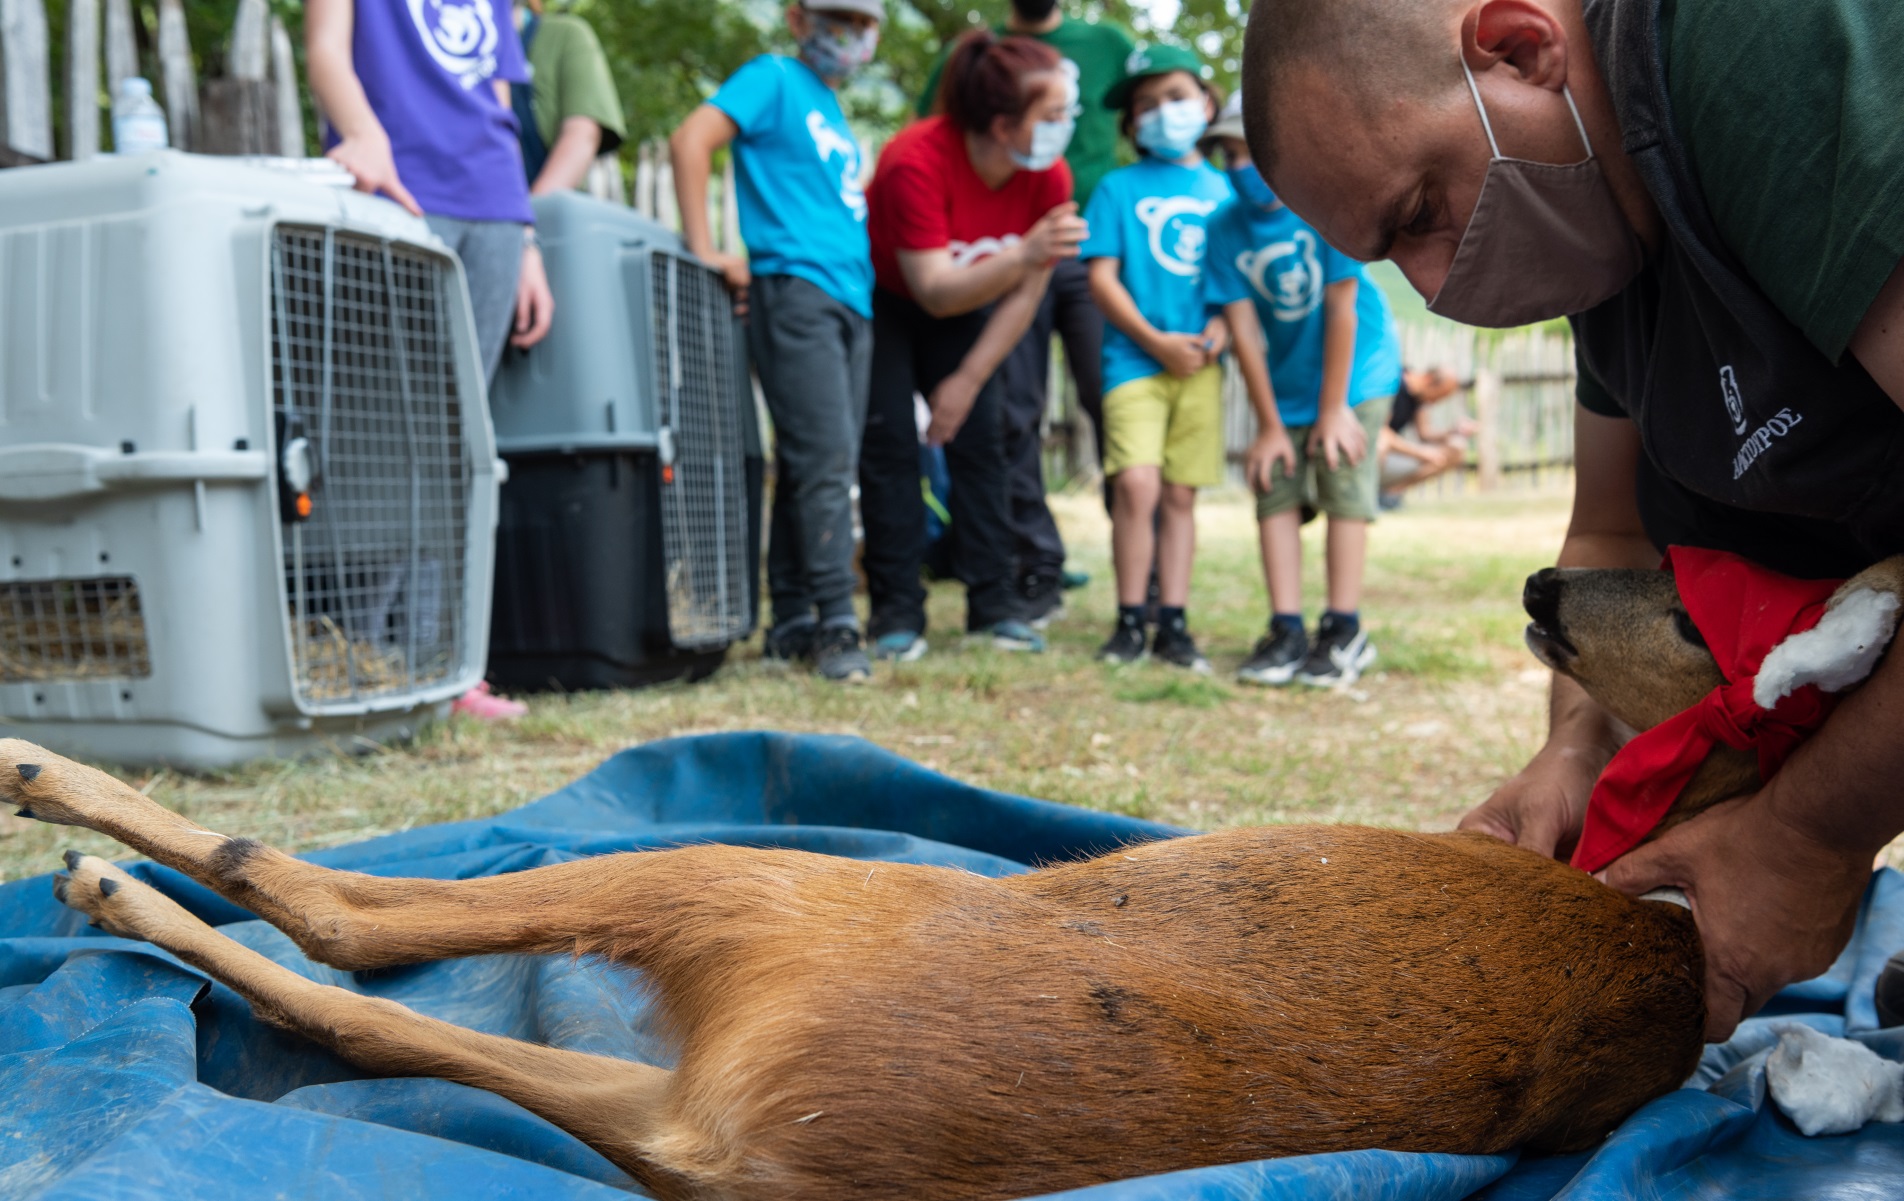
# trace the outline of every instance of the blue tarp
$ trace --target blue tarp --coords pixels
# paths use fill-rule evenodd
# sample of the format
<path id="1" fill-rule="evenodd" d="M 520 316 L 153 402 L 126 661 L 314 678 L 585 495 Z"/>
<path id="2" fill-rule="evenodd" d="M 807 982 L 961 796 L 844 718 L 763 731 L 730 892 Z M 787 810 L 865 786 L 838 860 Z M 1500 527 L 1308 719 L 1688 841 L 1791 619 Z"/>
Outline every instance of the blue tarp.
<path id="1" fill-rule="evenodd" d="M 46 876 L 0 886 L 0 1197 L 167 1198 L 607 1198 L 627 1195 L 628 1178 L 590 1149 L 506 1100 L 440 1080 L 371 1079 L 312 1044 L 254 1022 L 241 999 L 147 946 L 102 936 L 53 900 Z M 804 849 L 869 859 L 946 864 L 994 876 L 1178 831 L 1131 819 L 993 793 L 957 783 L 854 739 L 748 734 L 673 740 L 626 751 L 553 796 L 496 818 L 431 827 L 312 854 L 313 862 L 381 874 L 466 879 L 594 854 L 711 841 Z M 1171 1174 L 1065 1194 L 1079 1201 L 1152 1201 L 1254 1197 L 1438 1199 L 1887 1197 L 1904 1194 L 1904 1125 L 1873 1124 L 1857 1135 L 1806 1140 L 1765 1101 L 1763 1058 L 1772 1040 L 1761 1018 L 1709 1053 L 1695 1084 L 1647 1105 L 1591 1155 L 1525 1160 L 1369 1151 L 1259 1162 Z M 651 1060 L 661 1055 L 631 973 L 598 962 L 557 957 L 492 957 L 409 967 L 359 979 L 307 962 L 280 933 L 170 870 L 144 863 L 133 870 L 236 938 L 312 978 L 383 996 L 464 1026 L 583 1051 Z M 1829 975 L 1782 993 L 1775 1006 L 1835 1034 L 1850 1031 L 1887 1056 L 1904 1059 L 1904 1031 L 1876 1032 L 1871 985 L 1886 955 L 1904 945 L 1904 878 L 1888 870 L 1875 877 L 1854 942 Z"/>

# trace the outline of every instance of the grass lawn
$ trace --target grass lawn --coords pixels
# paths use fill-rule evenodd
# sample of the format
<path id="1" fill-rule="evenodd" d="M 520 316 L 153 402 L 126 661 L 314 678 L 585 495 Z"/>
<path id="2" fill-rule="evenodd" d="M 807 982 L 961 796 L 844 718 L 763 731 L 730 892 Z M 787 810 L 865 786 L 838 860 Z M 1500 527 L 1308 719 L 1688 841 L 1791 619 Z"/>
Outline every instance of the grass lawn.
<path id="1" fill-rule="evenodd" d="M 497 728 L 457 719 L 410 744 L 352 758 L 260 763 L 224 775 L 128 774 L 137 786 L 209 827 L 301 850 L 507 809 L 550 792 L 624 746 L 673 735 L 756 728 L 855 733 L 944 772 L 989 787 L 1199 827 L 1282 821 L 1360 821 L 1427 829 L 1446 828 L 1528 758 L 1543 732 L 1546 677 L 1520 644 L 1522 577 L 1553 558 L 1565 523 L 1567 497 L 1552 493 L 1413 501 L 1373 527 L 1365 619 L 1381 655 L 1370 675 L 1350 692 L 1262 691 L 1229 682 L 1267 617 L 1251 508 L 1240 494 L 1205 498 L 1191 619 L 1217 674 L 1203 679 L 1160 665 L 1108 669 L 1091 658 L 1112 623 L 1107 524 L 1092 498 L 1064 497 L 1057 502 L 1076 565 L 1094 574 L 1050 631 L 1051 652 L 1029 657 L 962 645 L 963 595 L 956 586 L 935 586 L 931 606 L 933 652 L 918 663 L 881 669 L 870 687 L 841 687 L 759 661 L 756 639 L 708 682 L 625 693 L 537 697 L 526 720 Z M 0 815 L 0 874 L 9 879 L 51 871 L 65 846 L 123 856 L 116 844 L 90 833 Z M 1305 532 L 1311 622 L 1320 608 L 1320 528 Z"/>

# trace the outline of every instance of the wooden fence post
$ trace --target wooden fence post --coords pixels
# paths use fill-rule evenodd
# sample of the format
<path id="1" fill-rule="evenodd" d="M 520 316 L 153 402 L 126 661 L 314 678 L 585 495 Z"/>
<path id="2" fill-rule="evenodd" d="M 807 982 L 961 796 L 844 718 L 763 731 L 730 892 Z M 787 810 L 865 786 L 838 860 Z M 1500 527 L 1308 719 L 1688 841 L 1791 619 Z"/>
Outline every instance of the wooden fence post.
<path id="1" fill-rule="evenodd" d="M 1500 438 L 1502 385 L 1501 375 L 1491 367 L 1476 367 L 1473 392 L 1477 416 L 1476 451 L 1479 489 L 1484 492 L 1495 491 L 1501 483 L 1502 467 Z"/>
<path id="2" fill-rule="evenodd" d="M 635 177 L 635 193 L 632 206 L 644 216 L 653 219 L 655 215 L 654 189 L 655 185 L 654 148 L 652 142 L 642 142 L 637 149 L 637 163 Z"/>
<path id="3" fill-rule="evenodd" d="M 104 48 L 108 99 L 111 104 L 116 105 L 123 80 L 140 74 L 136 41 L 132 20 L 130 0 L 105 0 L 104 25 Z"/>
<path id="4" fill-rule="evenodd" d="M 100 17 L 99 0 L 69 0 L 67 11 L 66 113 L 68 129 L 67 156 L 74 161 L 84 161 L 96 156 L 100 148 L 100 115 L 98 101 L 100 89 Z"/>
<path id="5" fill-rule="evenodd" d="M 182 0 L 159 0 L 157 41 L 163 91 L 171 145 L 181 149 L 196 149 L 198 141 L 198 91 Z"/>
<path id="6" fill-rule="evenodd" d="M 305 157 L 304 127 L 295 57 L 288 31 L 280 19 L 272 17 L 270 30 L 271 76 L 275 94 L 278 141 L 277 153 L 287 157 L 300 158 Z"/>
<path id="7" fill-rule="evenodd" d="M 0 151 L 11 150 L 10 158 L 47 161 L 54 157 L 49 70 L 48 26 L 42 0 L 0 0 Z"/>

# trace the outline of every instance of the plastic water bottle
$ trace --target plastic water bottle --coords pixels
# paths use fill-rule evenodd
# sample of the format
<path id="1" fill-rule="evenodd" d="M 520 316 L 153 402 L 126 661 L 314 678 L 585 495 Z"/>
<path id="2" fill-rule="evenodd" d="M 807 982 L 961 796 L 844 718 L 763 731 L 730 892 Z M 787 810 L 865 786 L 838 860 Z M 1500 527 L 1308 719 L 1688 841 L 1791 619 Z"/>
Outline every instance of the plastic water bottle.
<path id="1" fill-rule="evenodd" d="M 114 148 L 117 155 L 133 155 L 166 148 L 169 144 L 166 116 L 162 108 L 153 97 L 151 84 L 147 79 L 135 76 L 123 79 L 112 113 Z"/>

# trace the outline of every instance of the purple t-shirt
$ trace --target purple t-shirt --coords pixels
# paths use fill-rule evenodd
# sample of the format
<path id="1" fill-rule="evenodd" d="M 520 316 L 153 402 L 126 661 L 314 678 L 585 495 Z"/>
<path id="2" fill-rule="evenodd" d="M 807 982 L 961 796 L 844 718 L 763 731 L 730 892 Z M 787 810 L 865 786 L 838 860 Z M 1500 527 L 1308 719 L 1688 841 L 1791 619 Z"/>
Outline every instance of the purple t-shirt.
<path id="1" fill-rule="evenodd" d="M 399 177 L 426 213 L 470 220 L 533 222 L 514 114 L 499 102 L 491 81 L 501 79 L 520 86 L 530 77 L 507 0 L 354 0 L 353 62 L 370 104 L 389 137 Z M 336 137 L 327 131 L 327 145 Z"/>

